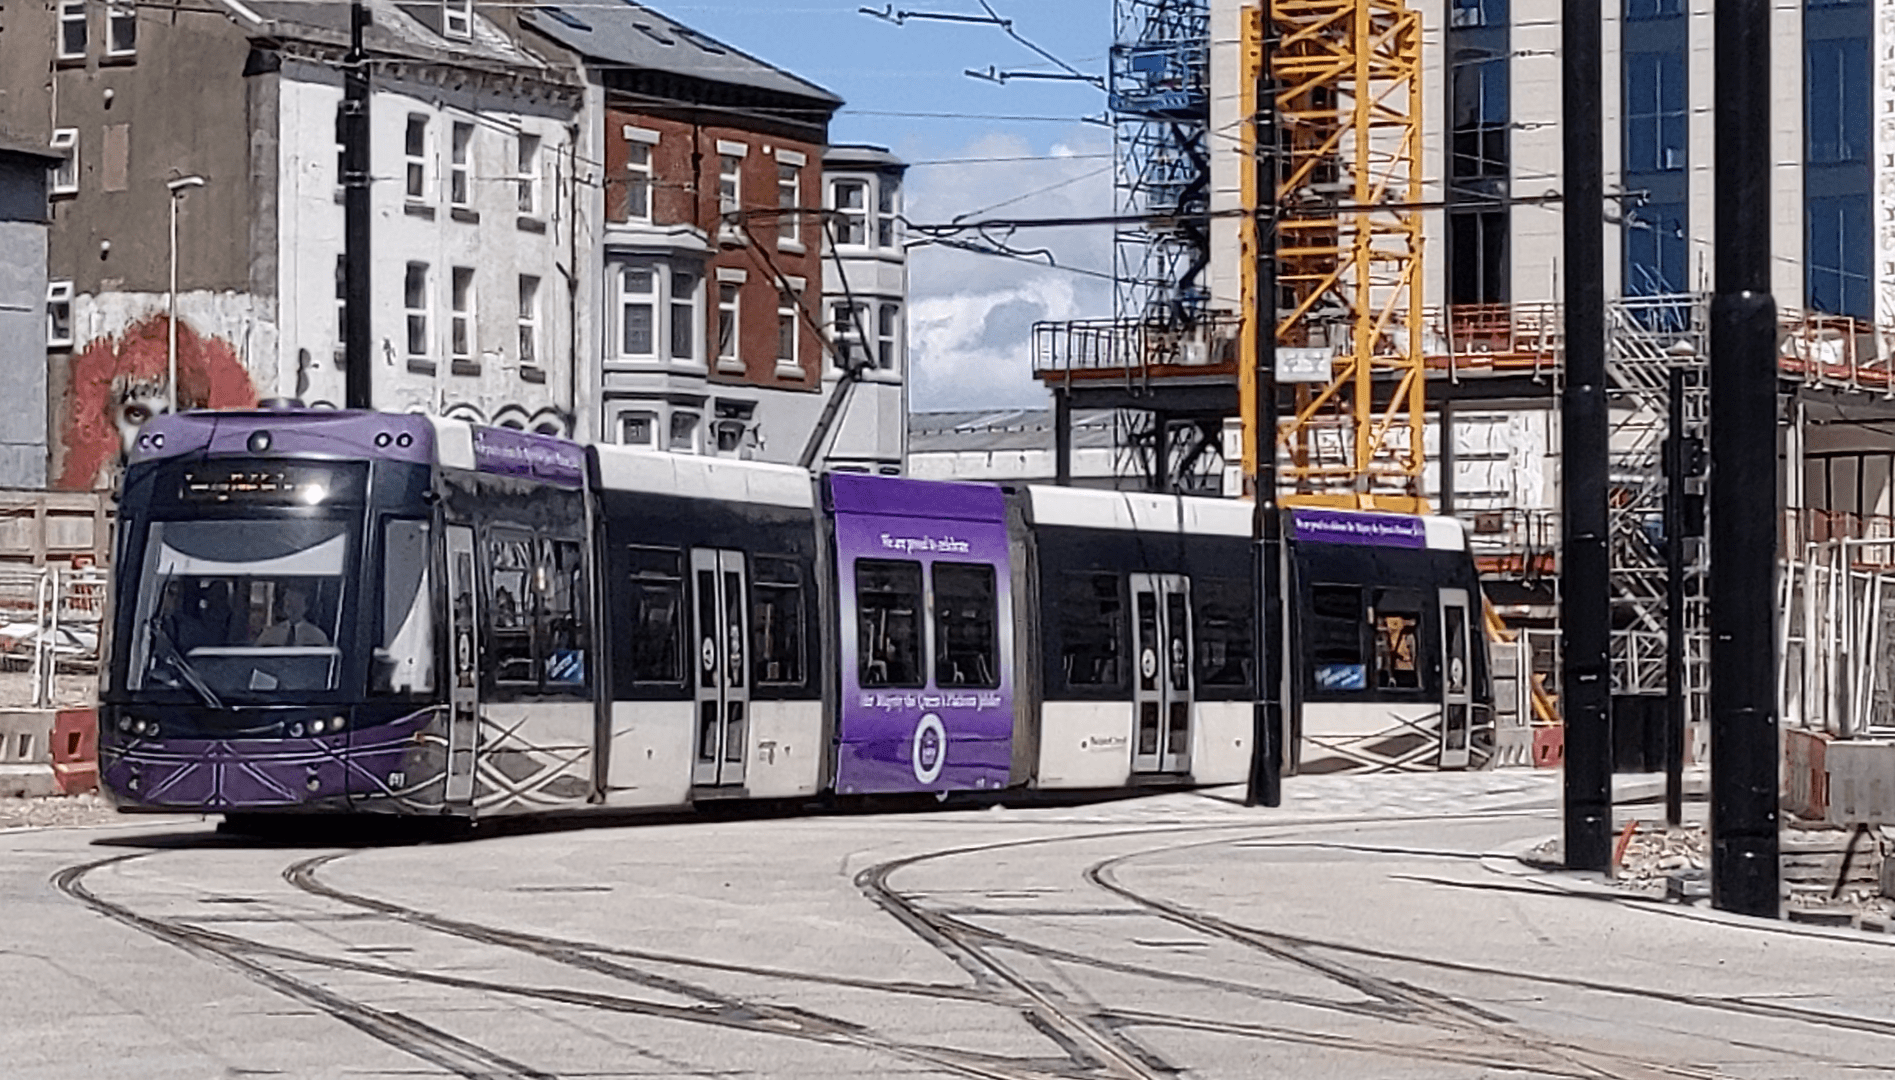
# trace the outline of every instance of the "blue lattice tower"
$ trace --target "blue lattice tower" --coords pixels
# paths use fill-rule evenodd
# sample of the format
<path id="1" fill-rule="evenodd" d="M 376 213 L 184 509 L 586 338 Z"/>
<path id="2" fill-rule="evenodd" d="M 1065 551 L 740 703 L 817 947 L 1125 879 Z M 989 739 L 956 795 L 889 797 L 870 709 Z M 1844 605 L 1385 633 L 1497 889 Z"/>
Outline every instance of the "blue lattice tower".
<path id="1" fill-rule="evenodd" d="M 1179 329 L 1196 324 L 1210 296 L 1204 280 L 1211 245 L 1201 216 L 1209 207 L 1210 168 L 1206 143 L 1209 115 L 1209 0 L 1115 0 L 1109 105 L 1114 119 L 1117 160 L 1115 183 L 1116 211 L 1125 216 L 1175 215 L 1164 224 L 1123 225 L 1117 233 L 1115 248 L 1115 315 L 1120 322 L 1143 322 Z M 1164 362 L 1165 358 L 1143 357 L 1138 362 Z"/>

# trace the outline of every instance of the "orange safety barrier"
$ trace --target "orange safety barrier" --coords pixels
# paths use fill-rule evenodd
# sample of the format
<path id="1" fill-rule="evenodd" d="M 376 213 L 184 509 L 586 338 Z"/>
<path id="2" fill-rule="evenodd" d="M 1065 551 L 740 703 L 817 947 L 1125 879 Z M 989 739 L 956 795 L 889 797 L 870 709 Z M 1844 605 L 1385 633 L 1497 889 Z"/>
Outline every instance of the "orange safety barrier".
<path id="1" fill-rule="evenodd" d="M 52 745 L 53 770 L 56 784 L 62 793 L 69 795 L 98 789 L 99 783 L 98 748 L 98 726 L 96 709 L 58 710 L 55 716 Z"/>
<path id="2" fill-rule="evenodd" d="M 1533 730 L 1532 759 L 1535 768 L 1555 768 L 1563 765 L 1564 749 L 1564 726 L 1535 726 Z"/>

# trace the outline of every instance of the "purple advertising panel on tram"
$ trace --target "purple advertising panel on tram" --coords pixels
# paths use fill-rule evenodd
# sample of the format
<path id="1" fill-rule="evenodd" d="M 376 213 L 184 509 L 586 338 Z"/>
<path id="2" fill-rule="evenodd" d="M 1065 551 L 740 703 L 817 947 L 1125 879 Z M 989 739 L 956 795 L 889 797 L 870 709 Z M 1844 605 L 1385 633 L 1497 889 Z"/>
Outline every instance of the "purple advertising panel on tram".
<path id="1" fill-rule="evenodd" d="M 998 789 L 1009 781 L 1013 719 L 1011 670 L 1012 626 L 1009 555 L 1003 495 L 998 487 L 840 474 L 829 477 L 836 536 L 841 625 L 841 705 L 836 790 L 844 794 Z"/>

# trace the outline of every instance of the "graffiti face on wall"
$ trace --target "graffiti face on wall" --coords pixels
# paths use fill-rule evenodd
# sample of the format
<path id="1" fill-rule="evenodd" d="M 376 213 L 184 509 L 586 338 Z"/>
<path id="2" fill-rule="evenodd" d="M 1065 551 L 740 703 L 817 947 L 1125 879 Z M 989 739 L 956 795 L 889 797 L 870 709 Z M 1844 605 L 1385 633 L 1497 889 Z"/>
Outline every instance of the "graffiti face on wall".
<path id="1" fill-rule="evenodd" d="M 167 318 L 158 313 L 134 323 L 118 336 L 94 339 L 73 356 L 61 423 L 62 462 L 56 486 L 66 489 L 88 490 L 111 486 L 141 427 L 153 416 L 169 410 Z M 230 342 L 200 335 L 181 319 L 177 333 L 178 408 L 245 408 L 254 406 L 259 395 Z"/>

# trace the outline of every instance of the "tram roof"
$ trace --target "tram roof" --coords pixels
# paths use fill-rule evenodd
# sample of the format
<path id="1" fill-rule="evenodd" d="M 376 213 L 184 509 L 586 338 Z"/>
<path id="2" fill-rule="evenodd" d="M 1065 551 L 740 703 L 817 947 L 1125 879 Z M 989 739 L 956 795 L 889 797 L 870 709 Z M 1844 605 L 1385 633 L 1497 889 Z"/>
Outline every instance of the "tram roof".
<path id="1" fill-rule="evenodd" d="M 593 448 L 598 460 L 598 485 L 601 491 L 622 491 L 813 509 L 816 496 L 810 472 L 793 466 L 671 453 L 602 443 Z"/>

